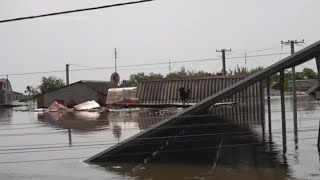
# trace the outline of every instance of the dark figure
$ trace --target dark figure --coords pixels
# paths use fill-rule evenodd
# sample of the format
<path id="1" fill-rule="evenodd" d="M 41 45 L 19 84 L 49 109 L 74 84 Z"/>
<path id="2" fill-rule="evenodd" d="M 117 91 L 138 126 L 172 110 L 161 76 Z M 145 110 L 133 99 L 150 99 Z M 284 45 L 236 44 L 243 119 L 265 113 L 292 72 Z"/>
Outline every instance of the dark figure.
<path id="1" fill-rule="evenodd" d="M 186 97 L 186 102 L 188 106 L 189 104 L 189 102 L 191 90 L 189 89 L 187 89 L 186 93 L 185 91 Z"/>
<path id="2" fill-rule="evenodd" d="M 190 97 L 190 94 L 191 90 L 189 89 L 188 88 L 186 92 L 184 87 L 180 87 L 179 90 L 180 98 L 182 102 L 182 106 L 185 107 L 185 103 L 187 102 L 187 104 Z"/>

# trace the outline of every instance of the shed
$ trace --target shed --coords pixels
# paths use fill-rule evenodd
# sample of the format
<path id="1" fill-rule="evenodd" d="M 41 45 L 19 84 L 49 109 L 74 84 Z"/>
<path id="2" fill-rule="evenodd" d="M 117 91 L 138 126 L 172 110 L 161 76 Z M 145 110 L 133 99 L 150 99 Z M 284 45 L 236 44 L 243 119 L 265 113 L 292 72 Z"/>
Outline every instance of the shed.
<path id="1" fill-rule="evenodd" d="M 38 103 L 38 108 L 44 107 L 48 107 L 55 101 L 56 101 L 65 105 L 69 107 L 73 107 L 75 105 L 88 101 L 94 100 L 100 104 L 101 106 L 105 105 L 106 100 L 109 88 L 115 87 L 112 83 L 105 81 L 88 81 L 82 80 L 66 86 L 64 87 L 48 93 L 42 94 L 43 95 L 37 97 L 37 99 L 41 99 L 42 103 Z"/>
<path id="2" fill-rule="evenodd" d="M 20 100 L 24 100 L 26 97 L 21 93 L 13 91 L 13 100 L 20 101 Z"/>
<path id="3" fill-rule="evenodd" d="M 7 79 L 0 79 L 0 105 L 8 105 L 12 104 L 13 97 L 13 93 L 11 85 L 9 80 Z"/>
<path id="4" fill-rule="evenodd" d="M 106 102 L 106 104 L 111 104 L 117 102 L 119 102 L 125 100 L 136 99 L 137 88 L 135 87 L 126 87 L 124 88 L 111 88 L 108 90 L 108 94 Z"/>

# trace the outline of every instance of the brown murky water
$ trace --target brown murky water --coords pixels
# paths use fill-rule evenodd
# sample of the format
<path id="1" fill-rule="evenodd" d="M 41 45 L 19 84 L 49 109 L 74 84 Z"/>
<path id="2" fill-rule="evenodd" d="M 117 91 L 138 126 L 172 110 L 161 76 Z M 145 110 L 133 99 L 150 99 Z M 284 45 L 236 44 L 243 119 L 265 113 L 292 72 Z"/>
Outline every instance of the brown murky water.
<path id="1" fill-rule="evenodd" d="M 87 164 L 82 161 L 135 134 L 166 117 L 165 116 L 149 114 L 149 112 L 142 112 L 121 113 L 117 112 L 100 114 L 95 112 L 61 113 L 40 113 L 24 111 L 17 111 L 28 107 L 22 107 L 10 109 L 0 109 L 0 179 L 38 179 L 45 180 L 58 179 L 62 180 L 77 179 L 173 179 L 301 179 L 320 179 L 319 153 L 317 146 L 317 139 L 320 114 L 320 105 L 310 97 L 302 96 L 298 100 L 299 104 L 298 121 L 299 130 L 298 143 L 294 141 L 293 131 L 291 99 L 287 97 L 287 147 L 286 152 L 283 151 L 279 97 L 272 97 L 273 106 L 272 119 L 273 134 L 272 153 L 268 150 L 262 148 L 246 149 L 235 147 L 231 150 L 222 152 L 223 156 L 218 162 L 209 164 L 171 163 L 163 163 L 151 164 L 137 169 L 135 164 L 108 164 L 101 166 Z"/>

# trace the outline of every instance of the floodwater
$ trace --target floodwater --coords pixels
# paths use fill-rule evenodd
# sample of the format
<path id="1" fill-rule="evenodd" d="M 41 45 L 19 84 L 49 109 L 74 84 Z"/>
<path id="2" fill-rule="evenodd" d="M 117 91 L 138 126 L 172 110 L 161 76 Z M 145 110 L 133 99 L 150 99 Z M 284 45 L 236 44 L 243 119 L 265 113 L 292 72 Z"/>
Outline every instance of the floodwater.
<path id="1" fill-rule="evenodd" d="M 208 164 L 200 163 L 191 163 L 187 161 L 164 163 L 154 163 L 136 170 L 137 164 L 109 164 L 104 166 L 88 164 L 82 161 L 92 156 L 158 122 L 168 116 L 155 114 L 148 111 L 125 113 L 121 112 L 103 113 L 92 112 L 62 113 L 44 113 L 25 111 L 28 107 L 6 108 L 0 108 L 0 179 L 37 179 L 46 180 L 93 179 L 97 180 L 102 179 L 173 179 L 285 179 L 320 179 L 320 160 L 317 145 L 317 140 L 320 115 L 320 104 L 310 96 L 298 96 L 298 141 L 295 141 L 292 118 L 292 101 L 290 97 L 286 98 L 287 134 L 286 148 L 284 149 L 281 128 L 280 98 L 275 96 L 271 98 L 272 106 L 272 144 L 269 140 L 268 131 L 268 119 L 266 119 L 266 145 L 253 148 L 235 147 L 212 152 L 214 161 Z M 183 157 L 187 159 L 195 159 L 191 155 Z M 260 141 L 262 137 L 257 137 Z"/>

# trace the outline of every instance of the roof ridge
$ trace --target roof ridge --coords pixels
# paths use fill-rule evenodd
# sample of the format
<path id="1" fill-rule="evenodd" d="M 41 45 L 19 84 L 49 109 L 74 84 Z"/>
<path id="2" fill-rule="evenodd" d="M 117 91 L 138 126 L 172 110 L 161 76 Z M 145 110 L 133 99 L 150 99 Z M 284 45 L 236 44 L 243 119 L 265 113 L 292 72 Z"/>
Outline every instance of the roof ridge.
<path id="1" fill-rule="evenodd" d="M 109 81 L 95 81 L 83 80 L 79 81 L 81 82 L 90 88 L 99 92 L 100 93 L 105 94 L 103 95 L 107 95 L 107 89 L 105 92 L 104 88 L 108 89 L 109 88 L 105 87 L 102 88 L 94 85 L 98 84 L 102 85 L 101 84 L 109 85 L 112 83 Z"/>

